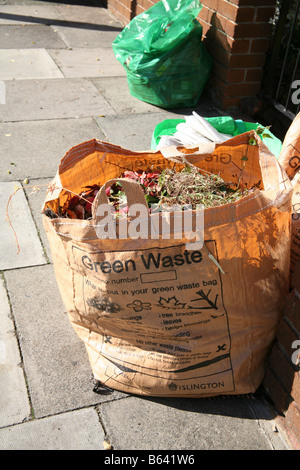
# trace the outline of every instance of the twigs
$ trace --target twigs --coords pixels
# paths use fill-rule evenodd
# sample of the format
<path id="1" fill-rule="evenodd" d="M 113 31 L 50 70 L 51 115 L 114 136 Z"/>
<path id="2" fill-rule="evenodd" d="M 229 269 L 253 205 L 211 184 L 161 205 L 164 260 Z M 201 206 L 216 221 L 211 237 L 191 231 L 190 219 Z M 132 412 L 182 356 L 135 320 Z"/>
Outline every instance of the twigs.
<path id="1" fill-rule="evenodd" d="M 151 213 L 151 207 L 178 205 L 182 207 L 190 207 L 194 209 L 201 205 L 205 208 L 214 207 L 233 202 L 248 194 L 249 190 L 240 188 L 240 178 L 237 184 L 226 182 L 218 175 L 208 173 L 204 175 L 200 169 L 187 163 L 181 171 L 177 171 L 173 168 L 168 168 L 161 171 L 151 169 L 143 171 L 134 171 L 126 169 L 117 180 L 120 180 L 106 189 L 107 196 L 115 211 L 118 216 L 127 216 L 128 207 L 124 207 L 125 195 L 122 186 L 122 178 L 131 178 L 140 184 L 144 192 L 145 198 Z M 99 183 L 91 186 L 86 186 L 80 194 L 61 186 L 56 186 L 55 181 L 47 185 L 50 194 L 57 190 L 64 191 L 70 194 L 62 206 L 59 205 L 56 213 L 46 207 L 43 213 L 49 217 L 60 217 L 89 220 L 92 216 L 92 204 L 101 186 Z M 17 253 L 21 252 L 17 235 L 9 215 L 9 206 L 14 195 L 23 187 L 19 185 L 9 197 L 6 209 L 6 217 L 13 232 L 17 245 Z M 34 185 L 26 185 L 27 188 L 32 188 L 31 194 L 39 190 L 40 186 Z M 241 176 L 248 157 L 243 157 L 243 167 L 241 171 Z"/>
<path id="2" fill-rule="evenodd" d="M 245 195 L 246 190 L 235 189 L 232 183 L 224 181 L 219 175 L 209 174 L 204 175 L 200 173 L 198 169 L 193 167 L 186 167 L 182 172 L 176 173 L 166 169 L 163 174 L 163 180 L 161 200 L 163 204 L 167 204 L 191 205 L 194 209 L 196 205 L 203 204 L 204 208 L 212 207 L 229 203 L 234 201 Z"/>
<path id="3" fill-rule="evenodd" d="M 21 186 L 16 186 L 14 192 L 9 196 L 8 201 L 6 206 L 6 210 L 5 215 L 8 222 L 13 232 L 16 241 L 17 249 L 17 254 L 21 253 L 20 252 L 20 247 L 18 239 L 17 234 L 14 228 L 9 215 L 9 208 L 11 201 L 13 197 L 20 189 L 25 189 Z M 27 188 L 32 188 L 32 190 L 30 194 L 33 194 L 40 190 L 40 187 L 48 187 L 48 185 L 26 185 Z"/>
<path id="4" fill-rule="evenodd" d="M 10 226 L 12 230 L 16 241 L 17 247 L 17 254 L 21 253 L 20 252 L 20 248 L 17 235 L 11 222 L 8 211 L 9 205 L 13 196 L 18 192 L 21 187 L 17 187 L 15 190 L 9 197 L 6 208 L 6 217 Z"/>
<path id="5" fill-rule="evenodd" d="M 233 183 L 224 181 L 219 175 L 211 174 L 203 174 L 197 167 L 186 165 L 183 170 L 177 172 L 173 169 L 168 168 L 160 172 L 151 170 L 139 171 L 134 171 L 128 170 L 124 171 L 118 179 L 118 182 L 114 183 L 106 189 L 106 194 L 116 213 L 120 216 L 126 216 L 128 209 L 125 202 L 125 195 L 122 186 L 122 178 L 132 179 L 141 185 L 150 211 L 153 207 L 178 205 L 182 207 L 188 206 L 195 209 L 201 204 L 205 208 L 218 206 L 236 201 L 247 194 L 249 190 L 236 187 Z M 61 217 L 89 220 L 92 216 L 92 204 L 100 188 L 100 185 L 95 184 L 82 189 L 84 190 L 79 194 L 73 193 L 72 191 L 62 188 L 73 194 L 73 197 L 66 201 L 63 206 L 58 209 L 58 216 Z"/>

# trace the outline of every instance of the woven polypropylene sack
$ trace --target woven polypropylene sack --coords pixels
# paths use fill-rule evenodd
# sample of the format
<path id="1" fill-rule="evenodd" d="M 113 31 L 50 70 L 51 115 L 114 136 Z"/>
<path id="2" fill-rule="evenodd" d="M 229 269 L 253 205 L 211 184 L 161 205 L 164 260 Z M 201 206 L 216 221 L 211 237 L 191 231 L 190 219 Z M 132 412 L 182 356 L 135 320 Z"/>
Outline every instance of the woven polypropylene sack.
<path id="1" fill-rule="evenodd" d="M 268 149 L 254 132 L 248 132 L 216 146 L 212 153 L 204 153 L 199 149 L 162 149 L 158 151 L 135 152 L 95 139 L 72 148 L 62 159 L 55 179 L 50 185 L 43 208 L 55 212 L 75 193 L 79 194 L 85 186 L 99 184 L 101 188 L 93 204 L 93 219 L 87 220 L 43 217 L 44 226 L 49 240 L 58 286 L 72 326 L 86 347 L 94 377 L 109 387 L 129 393 L 153 396 L 194 397 L 240 394 L 254 392 L 263 380 L 268 352 L 272 344 L 288 291 L 290 262 L 292 186 L 285 172 Z M 98 212 L 105 200 L 105 189 L 111 180 L 119 179 L 124 168 L 132 170 L 163 169 L 182 165 L 183 159 L 203 170 L 218 174 L 227 181 L 239 181 L 257 189 L 236 202 L 204 210 L 204 246 L 190 244 L 185 237 L 175 239 L 170 216 L 170 236 L 167 240 L 160 228 L 153 232 L 155 237 L 99 238 L 101 223 Z M 137 183 L 127 180 L 126 191 L 129 205 L 134 201 L 145 204 L 143 192 Z M 147 214 L 149 227 L 155 226 L 154 221 L 155 214 Z"/>

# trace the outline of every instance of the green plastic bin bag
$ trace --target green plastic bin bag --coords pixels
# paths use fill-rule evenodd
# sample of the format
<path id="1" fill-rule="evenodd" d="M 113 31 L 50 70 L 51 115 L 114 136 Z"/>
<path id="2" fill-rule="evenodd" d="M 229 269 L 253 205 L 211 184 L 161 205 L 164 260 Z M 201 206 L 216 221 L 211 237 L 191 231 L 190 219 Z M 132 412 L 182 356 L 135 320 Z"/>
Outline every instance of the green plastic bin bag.
<path id="1" fill-rule="evenodd" d="M 143 13 L 137 16 L 125 27 L 112 44 L 113 50 L 116 58 L 124 67 L 126 71 L 129 90 L 132 96 L 162 108 L 178 108 L 195 106 L 199 99 L 210 75 L 213 60 L 206 50 L 202 41 L 202 27 L 196 18 L 203 5 L 197 0 L 162 0 Z"/>
<path id="2" fill-rule="evenodd" d="M 282 142 L 270 132 L 269 128 L 265 128 L 258 123 L 250 122 L 246 122 L 240 119 L 236 120 L 229 116 L 218 116 L 214 117 L 204 117 L 218 132 L 234 136 L 253 130 L 257 131 L 259 127 L 263 128 L 263 132 L 258 134 L 275 157 L 278 159 L 282 146 Z M 156 149 L 163 135 L 164 136 L 173 136 L 176 131 L 176 126 L 181 123 L 185 122 L 185 119 L 165 119 L 156 126 L 152 135 L 151 146 L 152 151 Z"/>

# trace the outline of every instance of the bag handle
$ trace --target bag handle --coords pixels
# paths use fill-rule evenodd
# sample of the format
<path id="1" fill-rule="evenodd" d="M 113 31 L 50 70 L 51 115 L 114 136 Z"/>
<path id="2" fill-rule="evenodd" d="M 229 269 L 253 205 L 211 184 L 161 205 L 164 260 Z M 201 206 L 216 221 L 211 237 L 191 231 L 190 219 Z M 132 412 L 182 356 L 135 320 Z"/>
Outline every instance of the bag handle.
<path id="1" fill-rule="evenodd" d="M 110 186 L 115 183 L 119 183 L 122 187 L 127 198 L 128 210 L 134 204 L 141 204 L 147 208 L 147 212 L 149 215 L 149 210 L 147 202 L 143 191 L 140 185 L 137 181 L 128 178 L 124 178 L 120 179 L 117 178 L 109 180 L 101 187 L 96 196 L 92 206 L 92 216 L 93 220 L 98 220 L 97 212 L 98 206 L 105 204 L 109 204 L 109 200 L 105 190 Z"/>

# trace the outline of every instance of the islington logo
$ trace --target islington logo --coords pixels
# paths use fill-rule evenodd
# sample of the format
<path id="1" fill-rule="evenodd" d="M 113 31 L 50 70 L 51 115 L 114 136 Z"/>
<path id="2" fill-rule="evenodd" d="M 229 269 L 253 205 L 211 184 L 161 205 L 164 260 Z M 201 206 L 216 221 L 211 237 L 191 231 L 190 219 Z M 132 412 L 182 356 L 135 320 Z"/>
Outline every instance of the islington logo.
<path id="1" fill-rule="evenodd" d="M 174 392 L 178 390 L 182 391 L 201 390 L 212 389 L 223 388 L 225 385 L 224 381 L 218 381 L 220 382 L 216 382 L 196 383 L 182 384 L 177 386 L 174 382 L 171 382 L 168 386 L 169 390 Z"/>

